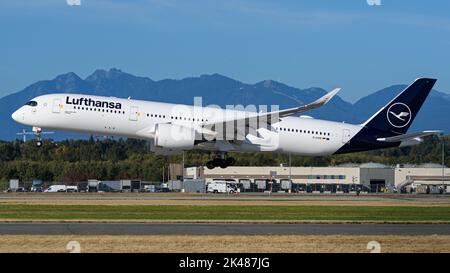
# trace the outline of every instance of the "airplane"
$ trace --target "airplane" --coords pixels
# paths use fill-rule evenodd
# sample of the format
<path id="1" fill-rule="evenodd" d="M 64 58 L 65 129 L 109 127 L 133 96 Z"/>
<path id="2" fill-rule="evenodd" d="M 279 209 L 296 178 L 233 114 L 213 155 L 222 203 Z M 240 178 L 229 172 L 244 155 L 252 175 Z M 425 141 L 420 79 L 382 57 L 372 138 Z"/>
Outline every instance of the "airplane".
<path id="1" fill-rule="evenodd" d="M 130 138 L 142 139 L 150 141 L 150 150 L 158 154 L 168 155 L 182 152 L 186 150 L 199 149 L 215 151 L 217 156 L 206 164 L 207 168 L 226 167 L 234 164 L 234 158 L 228 156 L 228 152 L 273 152 L 293 155 L 322 156 L 396 147 L 402 147 L 420 144 L 425 136 L 440 134 L 441 131 L 433 130 L 409 133 L 407 131 L 435 83 L 437 79 L 419 78 L 401 92 L 393 99 L 362 124 L 353 124 L 315 119 L 308 116 L 293 116 L 325 105 L 341 90 L 335 89 L 313 102 L 293 108 L 265 112 L 249 111 L 238 109 L 225 109 L 207 106 L 194 106 L 90 95 L 64 93 L 39 96 L 26 103 L 12 114 L 12 119 L 24 125 L 32 126 L 35 132 L 41 132 L 43 128 L 55 130 L 85 133 L 97 135 L 109 135 Z"/>

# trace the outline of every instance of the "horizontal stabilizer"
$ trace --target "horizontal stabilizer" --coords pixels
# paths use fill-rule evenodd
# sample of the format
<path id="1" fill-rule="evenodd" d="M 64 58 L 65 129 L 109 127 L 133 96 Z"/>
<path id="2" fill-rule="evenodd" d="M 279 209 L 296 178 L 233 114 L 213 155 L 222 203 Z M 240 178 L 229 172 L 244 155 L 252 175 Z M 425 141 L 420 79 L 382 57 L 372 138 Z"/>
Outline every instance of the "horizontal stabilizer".
<path id="1" fill-rule="evenodd" d="M 442 133 L 442 131 L 436 130 L 428 130 L 430 131 L 426 131 L 411 133 L 405 134 L 389 137 L 381 138 L 377 138 L 377 141 L 386 142 L 399 142 L 411 140 L 417 138 L 433 135 L 437 135 Z"/>

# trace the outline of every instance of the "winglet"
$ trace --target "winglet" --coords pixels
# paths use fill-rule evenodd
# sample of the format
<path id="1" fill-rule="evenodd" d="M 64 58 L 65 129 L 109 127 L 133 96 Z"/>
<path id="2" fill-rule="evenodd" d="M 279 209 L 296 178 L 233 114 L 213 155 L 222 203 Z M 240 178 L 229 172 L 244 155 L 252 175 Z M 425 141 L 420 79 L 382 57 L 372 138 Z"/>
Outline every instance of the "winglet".
<path id="1" fill-rule="evenodd" d="M 315 105 L 320 106 L 325 104 L 329 102 L 341 89 L 342 88 L 336 88 L 334 89 L 323 96 L 312 103 L 309 105 Z"/>
<path id="2" fill-rule="evenodd" d="M 282 110 L 276 113 L 280 116 L 278 117 L 283 117 L 291 115 L 295 113 L 298 113 L 314 109 L 322 106 L 329 102 L 341 89 L 342 88 L 335 88 L 335 89 L 329 92 L 320 98 L 313 102 L 308 104 L 303 105 L 298 107 Z"/>

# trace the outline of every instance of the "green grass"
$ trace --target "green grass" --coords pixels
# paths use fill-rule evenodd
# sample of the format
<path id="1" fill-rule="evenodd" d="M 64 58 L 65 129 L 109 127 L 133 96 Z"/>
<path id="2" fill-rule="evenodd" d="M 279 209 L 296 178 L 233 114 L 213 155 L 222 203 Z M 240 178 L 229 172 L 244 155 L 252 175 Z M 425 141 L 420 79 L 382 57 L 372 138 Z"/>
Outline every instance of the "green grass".
<path id="1" fill-rule="evenodd" d="M 141 206 L 133 205 L 108 206 L 96 205 L 38 205 L 0 204 L 0 219 L 23 220 L 74 220 L 78 219 L 101 220 L 314 220 L 355 221 L 450 221 L 450 207 L 413 207 L 367 206 L 363 207 L 353 206 L 235 206 L 200 206 L 156 205 Z"/>

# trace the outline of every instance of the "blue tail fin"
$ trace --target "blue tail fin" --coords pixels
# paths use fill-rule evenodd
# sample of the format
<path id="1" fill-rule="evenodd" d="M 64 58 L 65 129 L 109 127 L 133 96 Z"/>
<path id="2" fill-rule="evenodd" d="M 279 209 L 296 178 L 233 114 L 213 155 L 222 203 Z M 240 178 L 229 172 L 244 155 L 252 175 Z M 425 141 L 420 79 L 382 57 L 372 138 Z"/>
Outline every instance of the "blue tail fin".
<path id="1" fill-rule="evenodd" d="M 381 142 L 376 139 L 395 136 L 405 134 L 416 116 L 435 83 L 437 79 L 421 78 L 415 81 L 376 113 L 363 124 L 363 128 L 337 151 L 336 154 L 363 151 L 400 146 L 400 142 Z"/>
<path id="2" fill-rule="evenodd" d="M 387 132 L 394 134 L 405 134 L 416 116 L 435 83 L 437 79 L 424 78 L 420 78 L 415 81 L 398 95 L 390 102 L 370 118 L 363 124 L 366 129 Z"/>

